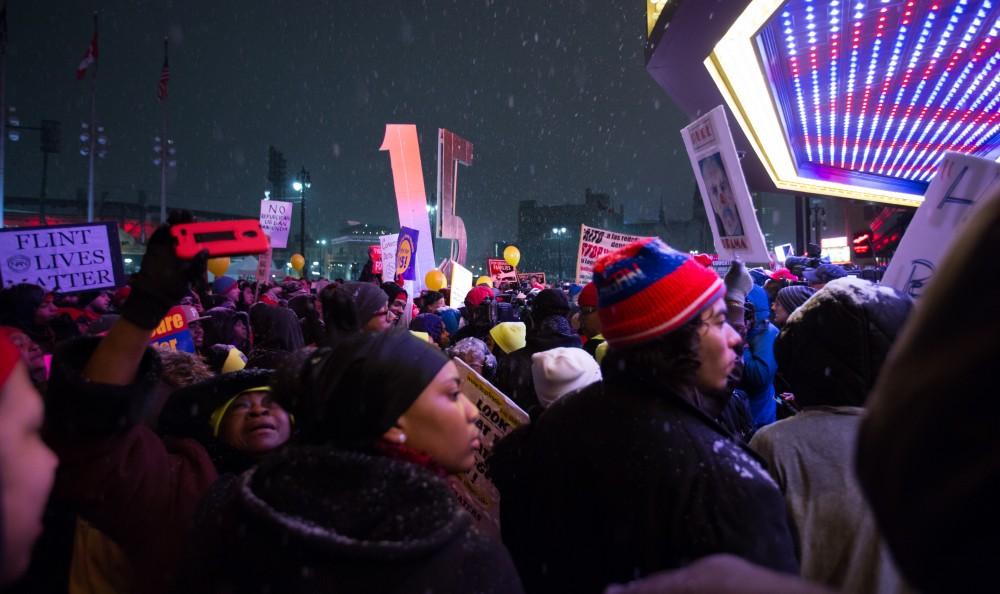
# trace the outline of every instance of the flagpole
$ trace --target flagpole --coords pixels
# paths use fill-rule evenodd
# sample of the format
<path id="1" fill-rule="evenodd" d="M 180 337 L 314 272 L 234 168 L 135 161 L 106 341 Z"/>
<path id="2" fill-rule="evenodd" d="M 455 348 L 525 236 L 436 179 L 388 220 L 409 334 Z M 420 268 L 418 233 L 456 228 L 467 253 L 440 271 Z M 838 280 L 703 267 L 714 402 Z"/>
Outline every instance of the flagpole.
<path id="1" fill-rule="evenodd" d="M 93 222 L 94 218 L 94 197 L 96 144 L 97 138 L 96 115 L 96 86 L 98 65 L 99 59 L 95 56 L 91 81 L 91 104 L 90 125 L 89 144 L 88 167 L 88 189 L 87 222 Z M 97 32 L 97 13 L 95 10 L 94 17 L 94 35 L 96 38 Z"/>
<path id="2" fill-rule="evenodd" d="M 161 224 L 167 223 L 166 204 L 166 180 L 168 149 L 168 122 L 167 103 L 168 95 L 165 94 L 161 99 L 162 117 L 162 125 L 160 171 L 160 220 Z M 166 37 L 164 39 L 164 58 L 166 64 L 167 54 L 167 45 L 168 41 Z"/>

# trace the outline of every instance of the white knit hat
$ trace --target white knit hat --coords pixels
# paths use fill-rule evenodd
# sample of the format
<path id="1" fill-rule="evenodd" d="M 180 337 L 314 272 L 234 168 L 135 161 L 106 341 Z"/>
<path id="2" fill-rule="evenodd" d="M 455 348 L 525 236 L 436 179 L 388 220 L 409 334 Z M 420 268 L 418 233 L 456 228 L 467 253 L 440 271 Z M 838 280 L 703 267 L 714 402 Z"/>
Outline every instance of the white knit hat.
<path id="1" fill-rule="evenodd" d="M 560 347 L 532 355 L 532 371 L 535 390 L 540 404 L 546 408 L 562 396 L 585 387 L 602 379 L 600 368 L 594 358 L 581 348 L 564 348 Z"/>

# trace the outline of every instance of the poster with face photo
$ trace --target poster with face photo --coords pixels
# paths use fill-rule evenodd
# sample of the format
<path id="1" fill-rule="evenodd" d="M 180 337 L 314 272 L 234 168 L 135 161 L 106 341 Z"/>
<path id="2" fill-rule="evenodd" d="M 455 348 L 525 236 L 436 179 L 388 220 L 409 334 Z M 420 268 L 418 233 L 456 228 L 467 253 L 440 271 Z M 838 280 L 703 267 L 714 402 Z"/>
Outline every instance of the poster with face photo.
<path id="1" fill-rule="evenodd" d="M 721 259 L 739 259 L 748 263 L 768 263 L 770 258 L 741 167 L 723 106 L 719 106 L 684 128 L 681 132 L 695 175 L 713 235 L 716 251 Z"/>

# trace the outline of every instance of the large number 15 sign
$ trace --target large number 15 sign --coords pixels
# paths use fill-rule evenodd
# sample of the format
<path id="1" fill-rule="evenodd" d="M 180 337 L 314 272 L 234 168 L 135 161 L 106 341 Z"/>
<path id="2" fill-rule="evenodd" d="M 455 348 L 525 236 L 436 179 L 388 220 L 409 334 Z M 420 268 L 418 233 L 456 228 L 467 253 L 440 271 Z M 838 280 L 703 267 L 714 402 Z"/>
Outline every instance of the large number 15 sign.
<path id="1" fill-rule="evenodd" d="M 468 167 L 473 161 L 473 144 L 445 129 L 439 129 L 438 133 L 437 224 L 437 237 L 453 240 L 450 258 L 460 264 L 465 265 L 467 254 L 467 234 L 463 220 L 456 214 L 456 199 L 458 168 L 459 163 Z"/>

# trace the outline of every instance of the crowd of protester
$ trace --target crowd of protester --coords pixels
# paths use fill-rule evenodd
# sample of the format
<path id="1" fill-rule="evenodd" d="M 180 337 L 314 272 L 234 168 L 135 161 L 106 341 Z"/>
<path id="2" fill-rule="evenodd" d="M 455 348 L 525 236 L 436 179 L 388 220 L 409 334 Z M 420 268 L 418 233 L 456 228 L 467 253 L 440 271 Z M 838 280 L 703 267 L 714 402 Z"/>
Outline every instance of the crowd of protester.
<path id="1" fill-rule="evenodd" d="M 909 296 L 855 275 L 814 253 L 771 270 L 734 263 L 724 275 L 658 239 L 643 240 L 600 258 L 586 286 L 477 285 L 457 304 L 447 289 L 410 294 L 400 283 L 288 279 L 264 284 L 220 275 L 207 283 L 206 258 L 178 259 L 167 226 L 152 235 L 139 272 L 121 289 L 59 295 L 27 283 L 0 289 L 0 587 L 13 592 L 48 593 L 563 592 L 928 592 L 990 590 L 998 520 L 993 513 L 997 413 L 982 373 L 1000 351 L 1000 332 L 987 304 L 999 296 L 996 275 L 982 274 L 982 264 L 1000 245 L 1000 205 L 994 200 L 957 245 L 917 310 Z M 465 397 L 457 359 L 507 396 L 531 418 L 492 447 L 487 471 L 500 492 L 500 536 L 481 532 L 459 502 L 447 477 L 470 470 L 483 444 L 477 407 Z M 174 306 L 180 307 L 195 352 L 155 348 L 149 336 Z"/>

